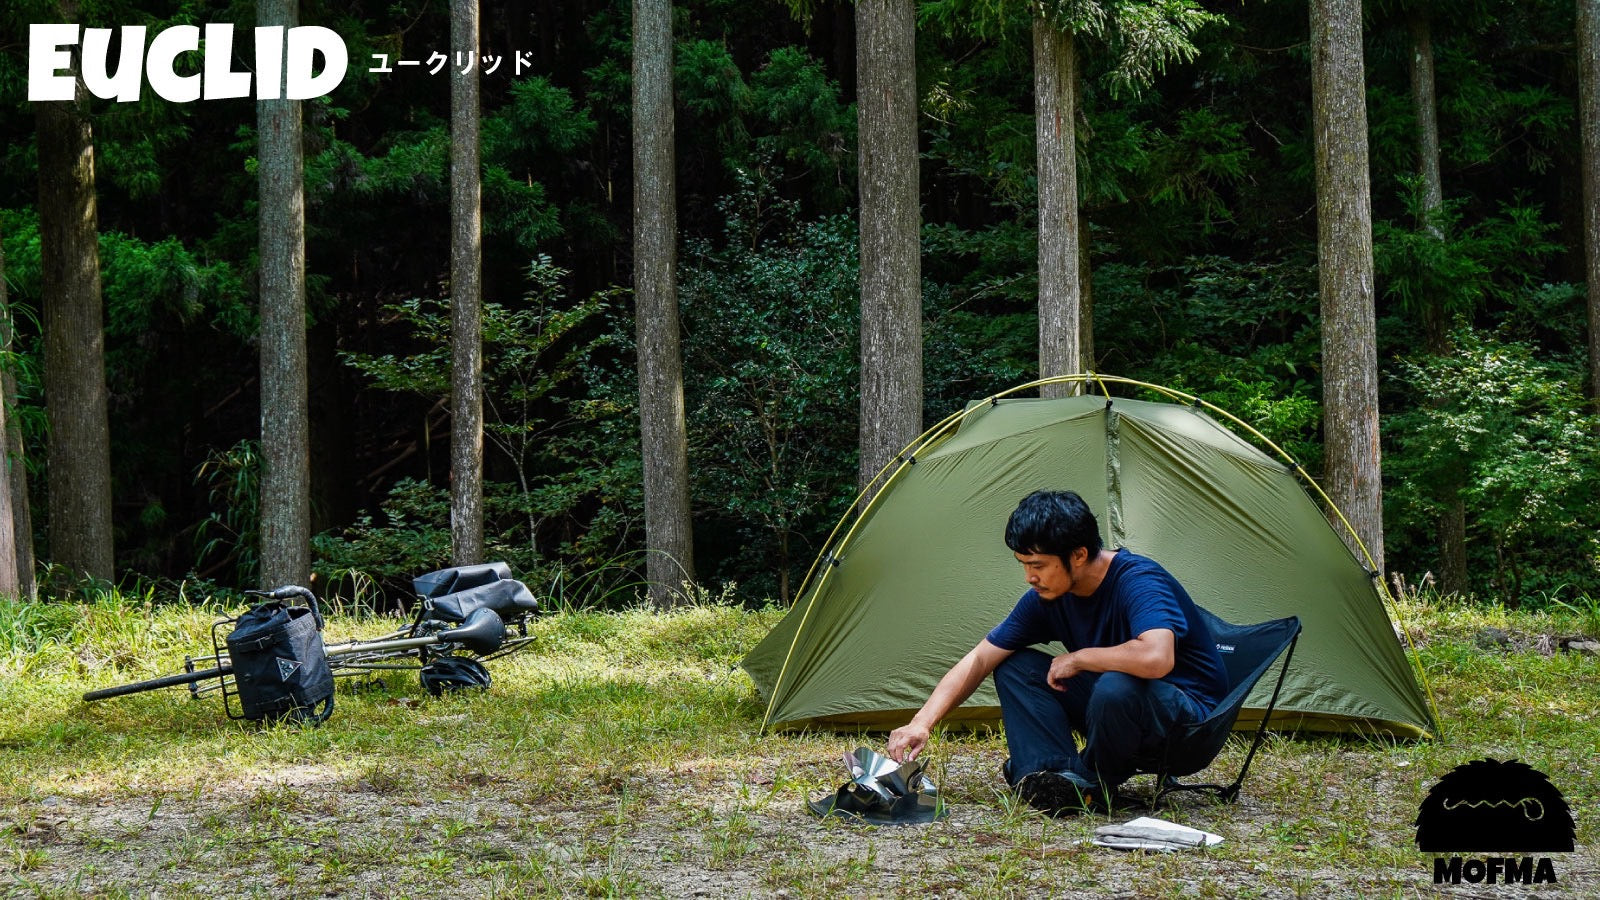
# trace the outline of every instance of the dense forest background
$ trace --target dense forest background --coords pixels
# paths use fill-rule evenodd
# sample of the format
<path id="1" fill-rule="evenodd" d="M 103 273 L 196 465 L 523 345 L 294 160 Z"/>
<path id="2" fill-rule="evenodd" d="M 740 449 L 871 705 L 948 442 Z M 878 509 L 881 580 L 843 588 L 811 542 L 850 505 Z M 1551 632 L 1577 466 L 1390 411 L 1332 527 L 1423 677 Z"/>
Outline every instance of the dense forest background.
<path id="1" fill-rule="evenodd" d="M 1388 569 L 1416 583 L 1438 567 L 1440 515 L 1464 502 L 1469 591 L 1513 605 L 1600 596 L 1600 454 L 1586 388 L 1584 245 L 1573 3 L 1542 0 L 1389 1 L 1366 4 L 1365 37 Z M 708 584 L 738 582 L 743 596 L 787 599 L 856 489 L 858 271 L 854 13 L 848 3 L 707 0 L 674 5 L 679 279 L 697 574 Z M 487 550 L 544 589 L 590 600 L 636 580 L 643 546 L 637 385 L 630 294 L 630 6 L 624 2 L 486 0 L 481 7 L 484 52 L 505 58 L 482 78 Z M 1179 387 L 1237 413 L 1318 473 L 1322 430 L 1307 4 L 1204 2 L 1217 17 L 1194 33 L 1194 58 L 1168 62 L 1139 90 L 1119 76 L 1120 48 L 1083 40 L 1077 169 L 1092 279 L 1093 369 Z M 304 105 L 314 568 L 326 579 L 394 584 L 449 559 L 449 72 L 395 64 L 449 49 L 449 13 L 442 2 L 305 2 L 300 22 L 333 28 L 350 48 L 350 71 L 335 93 Z M 255 105 L 248 99 L 169 104 L 147 88 L 138 103 L 92 103 L 111 424 L 116 570 L 125 582 L 254 585 L 258 569 L 259 423 Z M 1030 21 L 1022 5 L 933 0 L 918 5 L 917 53 L 926 422 L 1038 374 L 1036 200 Z M 35 112 L 26 100 L 27 22 L 56 20 L 25 2 L 0 15 L 0 224 L 29 473 L 38 558 L 48 562 L 39 353 L 40 256 Z M 1423 196 L 1410 70 L 1418 10 L 1431 13 L 1444 207 L 1430 212 Z M 73 21 L 102 26 L 255 21 L 252 3 L 88 2 Z"/>

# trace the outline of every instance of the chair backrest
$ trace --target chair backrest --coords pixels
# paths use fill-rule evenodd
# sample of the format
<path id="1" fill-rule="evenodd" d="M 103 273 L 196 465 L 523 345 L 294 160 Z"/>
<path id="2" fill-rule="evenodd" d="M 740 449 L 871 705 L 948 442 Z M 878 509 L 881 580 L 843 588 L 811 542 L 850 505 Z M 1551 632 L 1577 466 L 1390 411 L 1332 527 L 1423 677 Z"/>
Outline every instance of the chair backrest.
<path id="1" fill-rule="evenodd" d="M 1221 750 L 1247 698 L 1254 686 L 1293 642 L 1301 630 L 1299 619 L 1293 616 L 1250 625 L 1232 624 L 1197 606 L 1213 637 L 1227 672 L 1229 691 L 1205 719 L 1175 732 L 1159 768 L 1164 775 L 1185 776 L 1206 768 Z"/>

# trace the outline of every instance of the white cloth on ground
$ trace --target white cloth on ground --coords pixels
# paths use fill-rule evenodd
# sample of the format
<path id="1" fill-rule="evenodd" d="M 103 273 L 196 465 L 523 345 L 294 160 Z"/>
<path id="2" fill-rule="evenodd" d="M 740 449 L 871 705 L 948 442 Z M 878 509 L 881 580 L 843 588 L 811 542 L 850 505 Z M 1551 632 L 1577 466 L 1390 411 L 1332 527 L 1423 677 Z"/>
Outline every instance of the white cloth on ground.
<path id="1" fill-rule="evenodd" d="M 1092 844 L 1115 849 L 1165 851 L 1210 847 L 1222 842 L 1222 836 L 1151 817 L 1140 817 L 1125 823 L 1105 825 L 1096 829 Z"/>

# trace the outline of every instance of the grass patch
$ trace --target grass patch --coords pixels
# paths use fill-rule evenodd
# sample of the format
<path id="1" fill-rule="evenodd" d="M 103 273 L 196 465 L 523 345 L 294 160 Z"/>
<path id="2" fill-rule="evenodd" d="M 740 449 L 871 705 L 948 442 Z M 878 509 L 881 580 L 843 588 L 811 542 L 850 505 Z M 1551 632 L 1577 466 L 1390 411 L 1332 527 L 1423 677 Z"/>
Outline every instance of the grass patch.
<path id="1" fill-rule="evenodd" d="M 1409 601 L 1404 612 L 1443 715 L 1441 740 L 1414 742 L 1275 735 L 1258 755 L 1239 804 L 1223 806 L 1187 797 L 1161 815 L 1225 835 L 1227 842 L 1203 855 L 1123 855 L 1079 845 L 1105 819 L 1044 819 L 1002 791 L 1003 738 L 991 732 L 940 734 L 928 754 L 953 815 L 939 826 L 862 830 L 813 820 L 801 805 L 844 779 L 837 757 L 858 744 L 881 745 L 881 736 L 758 733 L 763 708 L 737 662 L 779 616 L 709 603 L 674 612 L 564 612 L 537 621 L 534 649 L 490 665 L 496 683 L 487 693 L 431 699 L 404 673 L 366 685 L 341 681 L 334 717 L 321 728 L 267 728 L 226 720 L 216 697 L 194 701 L 180 689 L 83 704 L 84 690 L 178 670 L 185 654 L 208 648 L 214 611 L 109 596 L 78 605 L 0 604 L 0 893 L 21 897 L 281 895 L 454 897 L 464 883 L 483 896 L 832 896 L 1025 895 L 1253 896 L 1406 895 L 1431 889 L 1431 860 L 1412 848 L 1412 821 L 1428 787 L 1452 767 L 1478 757 L 1519 758 L 1551 776 L 1577 817 L 1579 853 L 1555 858 L 1562 888 L 1576 896 L 1600 891 L 1594 847 L 1600 811 L 1595 747 L 1600 747 L 1600 661 L 1547 641 L 1589 632 L 1587 607 L 1521 614 L 1454 603 Z M 381 633 L 392 621 L 337 614 L 328 625 L 333 639 Z M 1236 740 L 1212 771 L 1238 767 L 1245 746 Z"/>

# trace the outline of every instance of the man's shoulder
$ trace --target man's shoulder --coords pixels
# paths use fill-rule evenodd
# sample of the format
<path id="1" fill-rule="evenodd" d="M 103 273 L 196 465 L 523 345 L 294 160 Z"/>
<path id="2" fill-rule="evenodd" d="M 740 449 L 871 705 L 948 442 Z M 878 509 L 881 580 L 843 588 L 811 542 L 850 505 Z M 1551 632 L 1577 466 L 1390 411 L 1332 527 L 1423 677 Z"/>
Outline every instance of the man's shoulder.
<path id="1" fill-rule="evenodd" d="M 1111 565 L 1118 571 L 1120 576 L 1133 575 L 1157 575 L 1172 578 L 1170 572 L 1156 560 L 1125 548 L 1119 548 Z"/>
<path id="2" fill-rule="evenodd" d="M 1186 591 L 1178 579 L 1156 560 L 1121 548 L 1114 564 L 1116 573 L 1114 594 L 1120 604 L 1144 605 L 1154 601 L 1164 605 L 1170 603 L 1181 605 L 1181 598 L 1186 596 Z"/>

